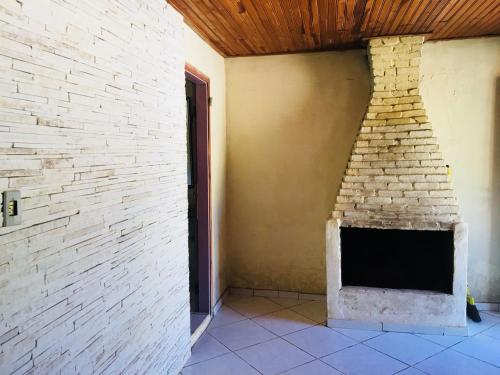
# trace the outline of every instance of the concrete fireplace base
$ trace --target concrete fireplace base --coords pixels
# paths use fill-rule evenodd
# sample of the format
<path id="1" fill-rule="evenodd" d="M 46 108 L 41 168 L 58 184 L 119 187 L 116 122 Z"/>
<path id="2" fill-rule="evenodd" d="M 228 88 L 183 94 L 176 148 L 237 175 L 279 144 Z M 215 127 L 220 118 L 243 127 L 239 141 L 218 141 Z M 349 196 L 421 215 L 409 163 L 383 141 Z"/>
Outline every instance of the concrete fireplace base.
<path id="1" fill-rule="evenodd" d="M 467 335 L 466 320 L 466 299 L 468 238 L 467 225 L 463 223 L 457 223 L 453 225 L 454 235 L 454 262 L 453 295 L 427 291 L 390 289 L 359 287 L 342 287 L 341 278 L 341 256 L 340 229 L 342 225 L 341 220 L 332 219 L 327 222 L 326 235 L 327 291 L 328 326 L 335 327 L 422 333 L 457 335 Z"/>

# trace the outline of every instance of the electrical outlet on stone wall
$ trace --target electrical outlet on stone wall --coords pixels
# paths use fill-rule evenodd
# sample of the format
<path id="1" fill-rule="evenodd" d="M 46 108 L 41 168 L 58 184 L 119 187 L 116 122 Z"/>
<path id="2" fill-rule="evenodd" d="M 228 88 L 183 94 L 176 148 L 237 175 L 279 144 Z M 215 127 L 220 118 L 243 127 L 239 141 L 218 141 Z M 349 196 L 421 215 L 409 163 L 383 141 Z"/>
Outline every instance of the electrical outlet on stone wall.
<path id="1" fill-rule="evenodd" d="M 3 203 L 2 207 L 3 215 L 3 227 L 17 225 L 21 224 L 21 196 L 20 191 L 15 190 L 3 191 Z"/>

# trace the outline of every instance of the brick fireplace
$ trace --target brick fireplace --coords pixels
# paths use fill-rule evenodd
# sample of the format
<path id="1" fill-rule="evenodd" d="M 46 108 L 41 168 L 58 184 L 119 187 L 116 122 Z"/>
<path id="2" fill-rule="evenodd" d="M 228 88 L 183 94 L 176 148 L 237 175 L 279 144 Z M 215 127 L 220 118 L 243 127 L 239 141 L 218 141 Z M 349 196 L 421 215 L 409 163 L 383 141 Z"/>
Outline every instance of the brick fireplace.
<path id="1" fill-rule="evenodd" d="M 450 181 L 449 170 L 441 155 L 419 93 L 419 65 L 424 38 L 420 36 L 396 36 L 371 39 L 367 45 L 372 77 L 372 92 L 371 99 L 351 155 L 336 202 L 332 217 L 327 224 L 327 272 L 328 326 L 445 334 L 467 334 L 465 308 L 467 266 L 467 226 L 461 221 L 458 206 Z"/>

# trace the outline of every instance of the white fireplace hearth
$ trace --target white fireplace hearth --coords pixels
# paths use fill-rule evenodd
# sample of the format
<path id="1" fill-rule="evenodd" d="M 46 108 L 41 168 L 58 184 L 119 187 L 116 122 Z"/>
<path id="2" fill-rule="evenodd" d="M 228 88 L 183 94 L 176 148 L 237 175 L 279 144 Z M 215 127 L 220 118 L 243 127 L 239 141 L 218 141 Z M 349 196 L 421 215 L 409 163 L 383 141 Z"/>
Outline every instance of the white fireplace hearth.
<path id="1" fill-rule="evenodd" d="M 421 290 L 382 288 L 355 286 L 343 286 L 341 274 L 341 248 L 340 233 L 343 223 L 338 219 L 330 219 L 327 224 L 327 244 L 326 248 L 328 327 L 350 328 L 434 334 L 467 335 L 465 309 L 467 266 L 467 225 L 463 223 L 457 223 L 453 229 L 454 260 L 453 267 L 453 294 Z"/>
<path id="2" fill-rule="evenodd" d="M 394 36 L 371 39 L 368 44 L 368 54 L 372 76 L 372 96 L 349 161 L 336 202 L 334 212 L 326 227 L 327 300 L 329 326 L 336 327 L 437 334 L 466 335 L 466 299 L 468 239 L 467 226 L 460 218 L 458 204 L 451 185 L 449 169 L 440 152 L 419 93 L 419 65 L 424 38 L 420 36 Z"/>

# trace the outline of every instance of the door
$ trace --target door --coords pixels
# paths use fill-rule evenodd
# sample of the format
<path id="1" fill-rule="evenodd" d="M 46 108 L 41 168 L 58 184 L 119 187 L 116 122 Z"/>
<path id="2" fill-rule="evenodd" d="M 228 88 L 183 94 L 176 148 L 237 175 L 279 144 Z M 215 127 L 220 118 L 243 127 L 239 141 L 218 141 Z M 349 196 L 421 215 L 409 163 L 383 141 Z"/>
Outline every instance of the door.
<path id="1" fill-rule="evenodd" d="M 187 114 L 186 118 L 188 157 L 187 164 L 189 246 L 190 295 L 191 315 L 191 330 L 193 333 L 196 329 L 211 312 L 211 241 L 210 208 L 210 181 L 209 124 L 209 79 L 191 66 L 186 65 L 186 104 Z"/>

